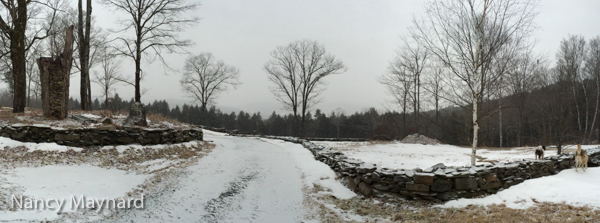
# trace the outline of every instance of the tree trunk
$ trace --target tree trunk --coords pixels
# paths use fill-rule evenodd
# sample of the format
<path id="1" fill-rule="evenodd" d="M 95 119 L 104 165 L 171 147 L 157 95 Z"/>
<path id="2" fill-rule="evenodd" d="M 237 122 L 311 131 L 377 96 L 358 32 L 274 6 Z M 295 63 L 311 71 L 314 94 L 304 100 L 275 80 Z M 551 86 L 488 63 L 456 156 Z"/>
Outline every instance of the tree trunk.
<path id="1" fill-rule="evenodd" d="M 13 22 L 14 27 L 11 37 L 11 50 L 12 72 L 14 84 L 13 107 L 13 113 L 23 113 L 26 105 L 26 69 L 25 46 L 25 36 L 27 21 L 27 8 L 28 0 L 17 0 L 17 15 Z"/>
<path id="2" fill-rule="evenodd" d="M 92 110 L 91 101 L 91 90 L 89 74 L 89 63 L 90 39 L 91 13 L 92 11 L 91 0 L 87 0 L 86 21 L 84 26 L 83 20 L 83 16 L 82 1 L 84 0 L 79 0 L 78 8 L 79 10 L 79 17 L 78 34 L 80 45 L 80 49 L 79 47 L 81 69 L 80 72 L 81 76 L 80 85 L 81 109 L 84 110 Z"/>
<path id="3" fill-rule="evenodd" d="M 300 128 L 300 131 L 299 136 L 301 137 L 305 137 L 305 130 L 306 114 L 304 106 L 302 109 Z"/>
<path id="4" fill-rule="evenodd" d="M 297 109 L 295 106 L 293 109 L 293 128 L 292 132 L 293 131 L 292 135 L 294 136 L 298 136 L 299 132 L 299 122 L 298 118 Z"/>
<path id="5" fill-rule="evenodd" d="M 109 110 L 107 109 L 109 109 L 108 100 L 108 88 L 105 88 L 105 102 L 104 100 L 105 109 Z"/>
<path id="6" fill-rule="evenodd" d="M 26 105 L 27 107 L 31 107 L 31 79 L 33 78 L 29 77 L 27 81 L 28 81 L 27 88 L 27 101 Z"/>
<path id="7" fill-rule="evenodd" d="M 502 130 L 503 132 L 502 113 L 502 105 L 500 105 L 499 108 L 499 147 L 503 147 L 503 134 Z"/>
<path id="8" fill-rule="evenodd" d="M 478 116 L 477 114 L 478 110 L 477 99 L 477 95 L 474 95 L 473 98 L 473 111 L 472 109 L 473 115 L 473 141 L 472 146 L 471 161 L 471 165 L 474 166 L 476 165 L 476 152 L 478 140 L 478 129 L 479 131 Z"/>
<path id="9" fill-rule="evenodd" d="M 200 121 L 202 125 L 207 125 L 206 118 L 207 111 L 206 106 L 207 108 L 207 103 L 205 102 L 201 104 L 201 106 Z"/>
<path id="10" fill-rule="evenodd" d="M 140 30 L 141 30 L 140 23 L 141 22 L 137 21 L 137 26 L 138 24 L 137 31 L 136 47 L 135 68 L 135 102 L 140 102 L 141 104 L 141 93 L 140 89 L 141 73 L 141 42 L 142 40 Z"/>
<path id="11" fill-rule="evenodd" d="M 72 64 L 73 46 L 73 31 L 74 27 L 72 26 L 66 29 L 65 44 L 65 48 L 62 54 L 54 57 L 42 57 L 37 60 L 42 82 L 42 96 L 43 104 L 42 104 L 44 116 L 50 119 L 63 119 L 67 117 L 67 113 L 69 93 L 69 84 L 70 72 Z"/>

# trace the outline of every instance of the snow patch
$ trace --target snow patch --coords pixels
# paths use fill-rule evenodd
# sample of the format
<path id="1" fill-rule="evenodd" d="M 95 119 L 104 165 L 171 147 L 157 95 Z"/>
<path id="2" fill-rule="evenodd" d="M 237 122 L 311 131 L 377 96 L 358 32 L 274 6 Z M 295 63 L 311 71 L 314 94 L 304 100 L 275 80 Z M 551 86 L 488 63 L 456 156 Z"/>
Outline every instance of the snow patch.
<path id="1" fill-rule="evenodd" d="M 78 152 L 83 150 L 81 149 L 83 148 L 75 147 L 71 147 L 67 146 L 59 145 L 55 143 L 38 143 L 22 142 L 18 141 L 8 138 L 4 137 L 0 137 L 0 150 L 2 150 L 6 147 L 16 147 L 23 146 L 29 149 L 28 151 L 30 152 L 38 150 L 45 151 L 56 151 L 63 152 L 67 151 L 71 149 Z"/>
<path id="2" fill-rule="evenodd" d="M 450 201 L 442 205 L 438 205 L 438 207 L 449 208 L 458 208 L 465 207 L 469 205 L 480 205 L 485 206 L 493 204 L 505 204 L 507 207 L 515 209 L 525 209 L 533 206 L 539 202 L 565 203 L 576 206 L 583 206 L 588 205 L 593 207 L 600 208 L 600 168 L 590 168 L 584 172 L 582 171 L 576 172 L 572 169 L 563 170 L 558 174 L 553 176 L 549 176 L 528 180 L 492 195 L 482 198 L 462 199 Z"/>
<path id="3" fill-rule="evenodd" d="M 92 119 L 100 119 L 101 117 L 101 116 L 88 113 L 83 113 L 85 114 L 80 114 L 81 116 Z"/>
<path id="4" fill-rule="evenodd" d="M 325 164 L 315 160 L 312 153 L 301 145 L 289 142 L 286 142 L 282 140 L 268 139 L 261 138 L 261 140 L 274 144 L 283 148 L 291 155 L 295 161 L 297 168 L 302 172 L 304 187 L 313 188 L 313 184 L 319 185 L 331 191 L 323 192 L 328 193 L 340 199 L 348 199 L 357 195 L 339 182 L 335 180 L 336 176 L 332 169 Z"/>
<path id="5" fill-rule="evenodd" d="M 112 199 L 123 197 L 134 188 L 143 183 L 149 175 L 139 175 L 124 171 L 115 169 L 106 169 L 90 165 L 80 165 L 78 166 L 45 166 L 36 168 L 26 167 L 5 170 L 0 173 L 0 178 L 4 178 L 8 183 L 8 187 L 0 188 L 4 190 L 10 190 L 16 196 L 21 195 L 37 199 L 65 199 L 65 205 L 61 212 L 73 212 L 77 209 L 72 207 L 70 202 L 73 196 L 78 198 L 83 195 L 87 199 Z M 55 219 L 59 217 L 56 210 L 46 209 L 31 210 L 23 209 L 18 209 L 14 212 L 5 210 L 0 211 L 0 221 L 33 220 L 39 221 L 40 219 L 51 220 Z"/>

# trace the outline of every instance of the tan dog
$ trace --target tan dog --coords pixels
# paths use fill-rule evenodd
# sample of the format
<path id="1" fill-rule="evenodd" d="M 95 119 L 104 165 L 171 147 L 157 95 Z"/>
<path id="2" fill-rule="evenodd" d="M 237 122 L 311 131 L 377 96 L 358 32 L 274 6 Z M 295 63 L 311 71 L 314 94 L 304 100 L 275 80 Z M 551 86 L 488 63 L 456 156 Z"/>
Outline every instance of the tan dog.
<path id="1" fill-rule="evenodd" d="M 575 155 L 575 161 L 576 173 L 577 171 L 578 165 L 585 173 L 585 170 L 586 168 L 587 169 L 588 157 L 587 152 L 586 154 L 585 150 L 582 150 L 580 145 L 579 142 L 577 145 L 577 149 Z M 585 168 L 584 170 L 584 165 L 585 167 Z"/>

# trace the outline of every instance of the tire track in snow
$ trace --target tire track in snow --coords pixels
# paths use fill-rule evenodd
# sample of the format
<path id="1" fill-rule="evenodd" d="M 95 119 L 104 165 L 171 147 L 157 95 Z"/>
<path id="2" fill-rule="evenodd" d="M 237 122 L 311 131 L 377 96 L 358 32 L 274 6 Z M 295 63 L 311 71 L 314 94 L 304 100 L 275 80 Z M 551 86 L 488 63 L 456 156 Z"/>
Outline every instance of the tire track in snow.
<path id="1" fill-rule="evenodd" d="M 223 218 L 223 210 L 231 206 L 231 202 L 235 199 L 235 196 L 243 192 L 243 191 L 248 185 L 250 181 L 255 179 L 259 173 L 258 172 L 254 172 L 249 175 L 243 176 L 235 181 L 230 182 L 230 186 L 227 190 L 220 194 L 218 198 L 215 198 L 207 202 L 204 208 L 208 213 L 201 218 L 207 222 L 219 222 L 219 220 Z"/>

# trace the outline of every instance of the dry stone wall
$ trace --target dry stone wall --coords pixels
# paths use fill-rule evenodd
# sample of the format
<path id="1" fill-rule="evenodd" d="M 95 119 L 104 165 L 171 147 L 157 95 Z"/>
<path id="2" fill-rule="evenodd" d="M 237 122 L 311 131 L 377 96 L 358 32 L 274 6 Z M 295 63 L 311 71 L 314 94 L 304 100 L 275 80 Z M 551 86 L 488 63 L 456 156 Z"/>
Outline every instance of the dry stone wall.
<path id="1" fill-rule="evenodd" d="M 349 158 L 342 153 L 315 144 L 307 140 L 290 137 L 282 137 L 266 136 L 266 138 L 278 139 L 301 144 L 313 153 L 316 159 L 330 166 L 349 188 L 366 196 L 371 196 L 381 194 L 390 194 L 410 199 L 435 200 L 446 201 L 461 198 L 469 198 L 487 194 L 492 194 L 520 183 L 526 180 L 556 174 L 562 170 L 572 168 L 574 164 L 573 154 L 566 154 L 549 156 L 542 160 L 526 160 L 507 163 L 493 163 L 468 167 L 455 167 L 438 164 L 424 170 L 420 169 L 394 169 L 380 168 L 373 164 L 366 163 L 359 160 Z M 600 161 L 600 148 L 586 150 L 590 157 L 589 166 L 598 166 Z"/>
<path id="2" fill-rule="evenodd" d="M 93 128 L 80 128 L 72 129 L 56 128 L 45 125 L 38 125 L 15 124 L 0 126 L 0 136 L 10 138 L 17 141 L 38 143 L 47 142 L 54 142 L 61 145 L 72 146 L 94 146 L 117 145 L 135 144 L 148 145 L 178 143 L 196 140 L 203 140 L 203 135 L 202 130 L 198 128 L 182 129 L 154 129 L 130 127 L 126 127 L 118 130 L 115 126 L 109 125 Z"/>

